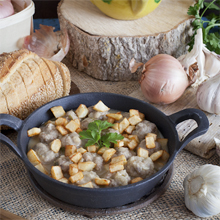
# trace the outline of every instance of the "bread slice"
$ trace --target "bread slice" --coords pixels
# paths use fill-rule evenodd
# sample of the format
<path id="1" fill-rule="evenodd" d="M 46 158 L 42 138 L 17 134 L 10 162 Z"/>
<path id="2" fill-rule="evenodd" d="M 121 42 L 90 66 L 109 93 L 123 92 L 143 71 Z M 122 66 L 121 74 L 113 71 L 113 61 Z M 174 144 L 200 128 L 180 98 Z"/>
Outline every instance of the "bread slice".
<path id="1" fill-rule="evenodd" d="M 13 84 L 15 91 L 16 91 L 19 102 L 20 109 L 19 118 L 23 119 L 30 113 L 29 104 L 29 99 L 28 97 L 26 88 L 22 78 L 19 72 L 17 71 L 16 70 L 10 78 L 10 83 Z"/>
<path id="2" fill-rule="evenodd" d="M 47 89 L 43 78 L 41 74 L 41 71 L 38 65 L 31 59 L 33 58 L 30 58 L 24 61 L 24 62 L 29 68 L 33 75 L 34 80 L 38 89 L 38 94 L 36 98 L 38 99 L 36 101 L 35 99 L 35 104 L 38 108 L 39 107 L 43 104 L 44 104 L 51 100 L 50 99 L 47 93 Z"/>
<path id="3" fill-rule="evenodd" d="M 69 95 L 70 90 L 71 86 L 71 79 L 69 69 L 68 70 L 67 66 L 60 62 L 54 61 L 53 62 L 58 68 L 61 74 L 63 81 L 63 96 L 65 96 Z"/>
<path id="4" fill-rule="evenodd" d="M 56 98 L 59 98 L 63 96 L 63 91 L 64 89 L 63 84 L 63 80 L 60 73 L 59 68 L 51 61 L 44 58 L 41 59 L 46 63 L 47 66 L 50 70 L 50 72 L 53 78 L 56 89 Z"/>
<path id="5" fill-rule="evenodd" d="M 36 55 L 32 57 L 33 61 L 38 65 L 43 79 L 44 79 L 44 84 L 46 85 L 47 91 L 48 101 L 50 101 L 56 99 L 56 89 L 54 83 L 53 77 L 51 75 L 50 71 L 45 63 L 39 56 Z"/>
<path id="6" fill-rule="evenodd" d="M 18 98 L 17 93 L 14 88 L 13 84 L 9 82 L 4 82 L 6 83 L 2 83 L 0 86 L 5 97 L 7 105 L 9 112 L 9 114 L 11 114 L 17 117 L 19 117 L 19 113 L 21 109 L 20 108 L 20 103 Z"/>
<path id="7" fill-rule="evenodd" d="M 9 114 L 9 112 L 6 99 L 3 93 L 2 94 L 1 86 L 0 89 L 0 113 L 7 114 Z"/>

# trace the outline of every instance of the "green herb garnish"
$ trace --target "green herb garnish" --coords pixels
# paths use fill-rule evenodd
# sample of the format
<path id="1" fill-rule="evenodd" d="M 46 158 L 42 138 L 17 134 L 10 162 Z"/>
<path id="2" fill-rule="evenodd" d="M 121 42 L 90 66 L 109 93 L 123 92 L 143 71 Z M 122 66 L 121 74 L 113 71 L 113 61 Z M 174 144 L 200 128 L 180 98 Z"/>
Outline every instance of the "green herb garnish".
<path id="1" fill-rule="evenodd" d="M 213 0 L 212 2 L 208 3 L 209 2 L 204 2 L 204 0 L 198 0 L 198 1 L 194 6 L 190 6 L 187 14 L 195 16 L 195 19 L 192 24 L 193 26 L 194 34 L 189 44 L 190 48 L 189 47 L 189 51 L 193 48 L 194 42 L 194 38 L 196 34 L 197 29 L 202 28 L 203 36 L 203 42 L 210 51 L 214 51 L 215 53 L 220 54 L 220 36 L 219 29 L 215 32 L 214 33 L 213 28 L 218 27 L 220 27 L 220 19 L 219 15 L 220 11 L 220 7 L 214 3 L 220 4 L 220 0 Z M 203 15 L 204 17 L 205 12 L 207 13 L 206 18 L 209 20 L 202 20 Z M 210 10 L 216 10 L 216 13 L 208 13 L 208 10 L 212 9 Z M 204 9 L 202 13 L 200 15 L 200 9 Z"/>
<path id="2" fill-rule="evenodd" d="M 106 3 L 110 4 L 112 0 L 101 0 L 105 3 Z"/>
<path id="3" fill-rule="evenodd" d="M 88 129 L 79 133 L 81 139 L 88 139 L 87 144 L 86 142 L 85 147 L 96 144 L 100 147 L 104 146 L 109 147 L 110 147 L 111 143 L 117 143 L 117 140 L 121 140 L 124 138 L 121 134 L 115 133 L 108 133 L 104 135 L 101 135 L 101 132 L 106 129 L 113 126 L 113 124 L 106 121 L 97 120 L 88 124 Z"/>

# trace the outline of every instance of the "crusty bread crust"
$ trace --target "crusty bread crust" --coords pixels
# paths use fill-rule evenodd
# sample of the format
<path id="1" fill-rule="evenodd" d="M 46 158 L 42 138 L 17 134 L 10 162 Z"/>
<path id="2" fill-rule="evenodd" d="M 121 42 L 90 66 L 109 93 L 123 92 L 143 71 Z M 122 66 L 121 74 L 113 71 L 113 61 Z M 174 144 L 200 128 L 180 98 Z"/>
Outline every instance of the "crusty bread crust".
<path id="1" fill-rule="evenodd" d="M 71 84 L 71 79 L 69 70 L 63 63 L 55 61 L 52 62 L 58 67 L 62 77 L 63 81 L 63 96 L 65 96 L 69 95 Z"/>
<path id="2" fill-rule="evenodd" d="M 70 91 L 70 82 L 71 82 L 69 70 L 65 65 L 60 62 L 54 62 L 40 57 L 36 54 L 25 49 L 12 52 L 0 54 L 0 113 L 4 113 L 13 115 L 22 119 L 24 119 L 32 112 L 39 107 L 48 102 L 60 97 L 68 95 Z M 0 129 L 5 129 L 5 126 L 1 126 Z"/>
<path id="3" fill-rule="evenodd" d="M 63 84 L 63 80 L 61 76 L 61 74 L 58 67 L 51 61 L 44 58 L 41 59 L 45 62 L 45 63 L 49 69 L 54 81 L 55 86 L 56 90 L 56 98 L 59 98 L 63 96 L 63 92 L 64 88 Z"/>

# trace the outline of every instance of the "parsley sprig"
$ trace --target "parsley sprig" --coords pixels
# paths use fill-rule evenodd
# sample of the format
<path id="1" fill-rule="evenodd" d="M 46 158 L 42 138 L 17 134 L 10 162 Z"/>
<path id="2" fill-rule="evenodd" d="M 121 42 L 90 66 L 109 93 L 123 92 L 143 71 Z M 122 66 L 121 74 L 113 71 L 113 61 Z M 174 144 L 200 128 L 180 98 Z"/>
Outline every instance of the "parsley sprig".
<path id="1" fill-rule="evenodd" d="M 117 143 L 117 140 L 121 140 L 124 138 L 121 134 L 115 133 L 108 133 L 104 135 L 101 134 L 103 130 L 113 126 L 113 124 L 108 122 L 109 121 L 96 120 L 93 122 L 89 123 L 88 128 L 89 129 L 80 132 L 79 134 L 81 139 L 88 139 L 87 144 L 86 142 L 85 147 L 96 144 L 100 147 L 104 146 L 109 147 L 110 147 L 111 143 Z"/>
<path id="2" fill-rule="evenodd" d="M 194 42 L 194 38 L 196 34 L 196 30 L 200 28 L 202 28 L 203 36 L 203 42 L 210 51 L 214 51 L 215 53 L 220 54 L 220 34 L 219 30 L 220 26 L 220 19 L 219 15 L 220 11 L 220 7 L 215 4 L 220 4 L 220 0 L 214 0 L 211 2 L 203 2 L 206 0 L 198 0 L 198 1 L 194 6 L 190 6 L 188 10 L 188 15 L 192 15 L 196 17 L 192 24 L 193 26 L 194 34 L 189 44 L 189 51 L 193 48 Z M 206 18 L 209 20 L 204 20 L 203 17 L 205 13 L 207 13 Z M 215 13 L 209 13 L 209 10 L 213 10 L 217 12 Z M 202 13 L 200 13 L 200 9 L 204 9 Z"/>

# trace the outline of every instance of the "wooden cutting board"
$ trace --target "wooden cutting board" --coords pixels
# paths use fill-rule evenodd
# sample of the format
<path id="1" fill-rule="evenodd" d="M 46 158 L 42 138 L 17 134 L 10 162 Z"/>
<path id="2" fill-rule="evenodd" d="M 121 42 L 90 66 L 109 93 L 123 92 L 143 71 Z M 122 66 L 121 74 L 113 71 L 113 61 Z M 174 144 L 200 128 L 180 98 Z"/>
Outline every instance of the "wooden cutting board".
<path id="1" fill-rule="evenodd" d="M 61 30 L 67 30 L 70 38 L 70 49 L 67 57 L 75 68 L 97 79 L 114 81 L 137 80 L 139 76 L 138 72 L 132 73 L 129 68 L 129 64 L 132 58 L 144 63 L 152 57 L 159 53 L 165 53 L 173 56 L 178 57 L 186 52 L 186 46 L 189 41 L 192 34 L 192 30 L 191 23 L 193 18 L 187 15 L 188 8 L 196 2 L 193 0 L 163 0 L 156 10 L 143 18 L 131 21 L 116 20 L 105 15 L 94 5 L 88 0 L 79 1 L 77 0 L 62 0 L 58 6 L 58 17 L 60 22 Z"/>

